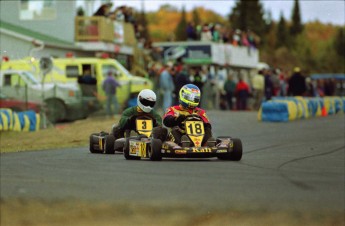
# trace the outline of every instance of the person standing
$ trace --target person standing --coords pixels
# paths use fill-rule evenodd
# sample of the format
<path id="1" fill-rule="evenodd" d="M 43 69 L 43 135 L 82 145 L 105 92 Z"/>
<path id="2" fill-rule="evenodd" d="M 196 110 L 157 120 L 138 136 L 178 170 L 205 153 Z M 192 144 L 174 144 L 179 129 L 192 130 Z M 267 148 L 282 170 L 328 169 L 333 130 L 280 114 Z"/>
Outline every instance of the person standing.
<path id="1" fill-rule="evenodd" d="M 226 98 L 229 110 L 232 110 L 233 108 L 233 103 L 232 101 L 234 94 L 236 86 L 236 84 L 233 80 L 233 76 L 230 74 L 229 73 L 226 82 L 225 80 L 224 86 L 224 90 L 226 94 Z"/>
<path id="2" fill-rule="evenodd" d="M 237 110 L 246 110 L 247 108 L 247 99 L 249 96 L 250 91 L 249 86 L 241 77 L 238 82 L 235 89 L 235 93 L 237 97 L 237 101 L 236 102 L 237 106 Z"/>
<path id="3" fill-rule="evenodd" d="M 112 116 L 113 114 L 112 107 L 114 107 L 114 112 L 116 115 L 119 111 L 119 106 L 118 101 L 116 95 L 116 90 L 119 85 L 120 87 L 120 85 L 115 79 L 112 72 L 108 72 L 108 76 L 107 77 L 103 82 L 102 87 L 105 93 L 106 97 L 106 112 L 108 116 Z"/>
<path id="4" fill-rule="evenodd" d="M 254 104 L 254 108 L 257 110 L 260 108 L 261 104 L 262 101 L 264 96 L 265 80 L 263 73 L 263 70 L 260 70 L 253 78 L 252 82 L 253 92 L 255 100 Z"/>
<path id="5" fill-rule="evenodd" d="M 174 66 L 172 62 L 168 62 L 165 69 L 162 72 L 160 76 L 159 82 L 161 91 L 163 94 L 163 111 L 164 111 L 169 107 L 172 105 L 173 97 L 173 92 L 175 89 L 175 85 L 173 79 L 174 70 Z"/>
<path id="6" fill-rule="evenodd" d="M 293 96 L 302 96 L 305 94 L 306 90 L 306 86 L 305 77 L 302 75 L 299 67 L 295 67 L 294 69 L 294 73 L 293 74 L 289 80 L 288 95 Z"/>
<path id="7" fill-rule="evenodd" d="M 264 87 L 265 101 L 268 101 L 272 99 L 274 86 L 273 87 L 273 83 L 271 77 L 271 70 L 267 69 L 269 70 L 264 70 Z"/>

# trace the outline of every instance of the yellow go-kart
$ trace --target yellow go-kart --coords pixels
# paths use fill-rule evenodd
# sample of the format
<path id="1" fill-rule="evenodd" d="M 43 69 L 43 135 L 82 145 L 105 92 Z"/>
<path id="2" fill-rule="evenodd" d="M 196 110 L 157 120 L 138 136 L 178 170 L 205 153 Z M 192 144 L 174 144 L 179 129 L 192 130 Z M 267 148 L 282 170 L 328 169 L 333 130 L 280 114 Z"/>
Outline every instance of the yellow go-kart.
<path id="1" fill-rule="evenodd" d="M 147 116 L 140 116 L 136 118 L 136 128 L 134 131 L 128 130 L 125 131 L 125 137 L 123 138 L 115 139 L 113 135 L 106 132 L 94 133 L 90 135 L 90 144 L 89 149 L 91 153 L 95 153 L 114 154 L 115 151 L 120 152 L 124 152 L 126 158 L 131 159 L 137 159 L 138 156 L 145 156 L 145 150 L 147 150 L 146 145 L 150 143 L 153 127 L 153 119 Z M 139 144 L 140 141 L 140 148 L 139 153 L 135 154 L 135 152 L 138 148 L 137 147 L 137 143 Z M 132 155 L 130 156 L 128 152 L 129 150 L 129 146 L 131 146 L 131 151 Z"/>
<path id="2" fill-rule="evenodd" d="M 204 124 L 200 116 L 196 115 L 189 115 L 184 122 L 185 133 L 186 134 L 182 136 L 181 143 L 176 143 L 172 141 L 167 141 L 163 143 L 160 153 L 157 152 L 156 156 L 171 158 L 206 158 L 217 157 L 218 159 L 225 160 L 239 161 L 242 157 L 242 143 L 240 139 L 225 136 L 219 137 L 216 139 L 209 139 L 203 146 L 202 143 L 205 133 Z"/>

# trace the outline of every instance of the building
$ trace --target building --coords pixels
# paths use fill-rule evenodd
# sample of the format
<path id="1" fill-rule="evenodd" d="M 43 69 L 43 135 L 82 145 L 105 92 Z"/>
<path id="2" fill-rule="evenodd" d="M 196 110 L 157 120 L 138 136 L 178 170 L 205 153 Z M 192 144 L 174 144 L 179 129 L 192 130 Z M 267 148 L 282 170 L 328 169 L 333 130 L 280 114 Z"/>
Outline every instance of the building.
<path id="1" fill-rule="evenodd" d="M 78 57 L 86 57 L 95 56 L 101 52 L 107 52 L 112 57 L 117 59 L 129 69 L 133 64 L 136 45 L 132 24 L 115 22 L 103 17 L 77 17 L 77 1 L 66 1 L 48 0 L 42 1 L 26 0 L 14 1 L 0 1 L 0 58 L 7 57 L 11 59 L 18 59 L 29 56 L 40 58 L 45 56 L 64 57 L 67 55 L 72 55 Z M 91 24 L 96 24 L 98 31 L 98 35 L 82 32 Z M 115 39 L 115 32 L 119 32 L 116 36 L 122 35 L 122 37 Z M 90 2 L 94 3 L 94 1 L 88 1 L 86 7 L 90 8 Z M 125 40 L 124 36 L 128 36 Z"/>

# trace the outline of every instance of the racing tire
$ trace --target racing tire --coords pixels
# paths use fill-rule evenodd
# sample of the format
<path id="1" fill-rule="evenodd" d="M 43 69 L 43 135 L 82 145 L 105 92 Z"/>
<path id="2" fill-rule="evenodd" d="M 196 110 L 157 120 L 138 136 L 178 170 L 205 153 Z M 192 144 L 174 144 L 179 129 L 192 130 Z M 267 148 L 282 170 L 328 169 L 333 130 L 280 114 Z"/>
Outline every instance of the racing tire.
<path id="1" fill-rule="evenodd" d="M 97 150 L 94 149 L 93 144 L 97 142 L 98 142 L 98 138 L 94 136 L 96 136 L 99 134 L 97 133 L 92 133 L 89 138 L 89 150 L 91 153 L 98 154 L 102 153 L 101 151 Z"/>
<path id="2" fill-rule="evenodd" d="M 241 160 L 243 151 L 242 148 L 242 143 L 240 139 L 236 138 L 232 138 L 233 144 L 233 151 L 229 153 L 222 154 L 217 156 L 218 159 L 223 160 L 237 161 Z"/>
<path id="3" fill-rule="evenodd" d="M 105 154 L 114 154 L 115 152 L 114 148 L 115 138 L 112 134 L 105 136 L 104 151 Z"/>
<path id="4" fill-rule="evenodd" d="M 137 156 L 131 156 L 129 153 L 130 149 L 129 151 L 129 139 L 127 138 L 123 149 L 123 153 L 126 160 L 140 160 L 141 158 Z"/>
<path id="5" fill-rule="evenodd" d="M 159 139 L 152 139 L 151 143 L 151 147 L 149 151 L 149 157 L 151 161 L 161 161 L 162 159 L 161 151 L 162 147 L 162 141 Z"/>

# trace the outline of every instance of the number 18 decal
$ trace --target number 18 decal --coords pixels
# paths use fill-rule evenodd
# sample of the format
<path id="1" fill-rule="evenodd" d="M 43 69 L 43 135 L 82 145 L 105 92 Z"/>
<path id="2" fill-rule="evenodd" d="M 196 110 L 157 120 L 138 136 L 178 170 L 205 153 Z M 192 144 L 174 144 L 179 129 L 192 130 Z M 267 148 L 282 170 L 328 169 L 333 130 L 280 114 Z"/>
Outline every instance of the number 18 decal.
<path id="1" fill-rule="evenodd" d="M 204 127 L 203 122 L 199 121 L 187 121 L 186 124 L 186 133 L 189 134 L 194 135 L 192 134 L 199 135 L 203 135 L 204 133 Z"/>

